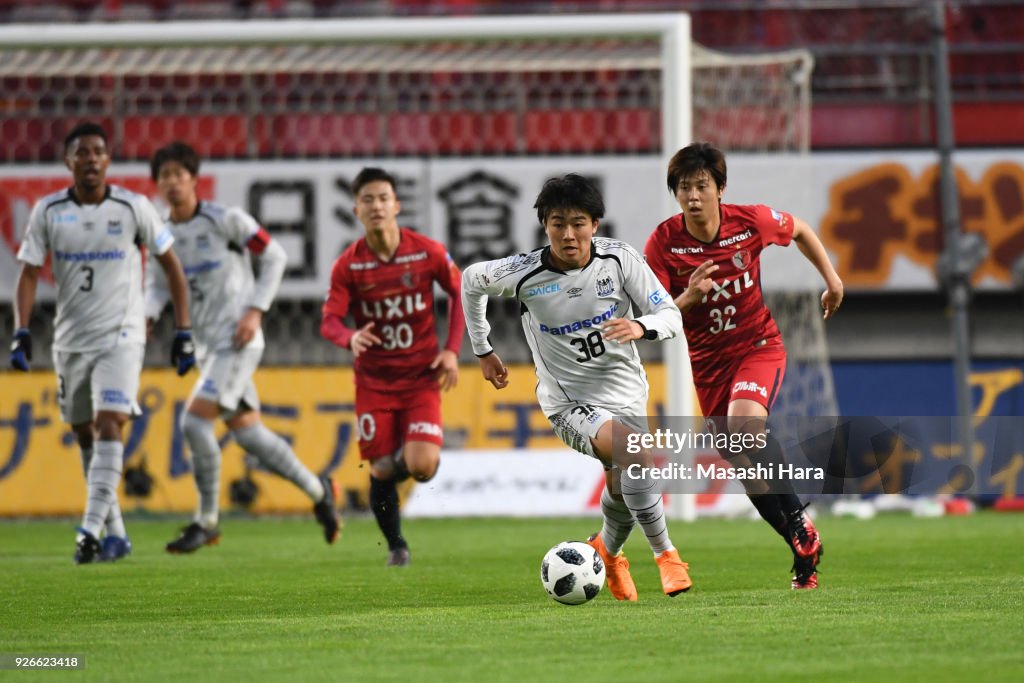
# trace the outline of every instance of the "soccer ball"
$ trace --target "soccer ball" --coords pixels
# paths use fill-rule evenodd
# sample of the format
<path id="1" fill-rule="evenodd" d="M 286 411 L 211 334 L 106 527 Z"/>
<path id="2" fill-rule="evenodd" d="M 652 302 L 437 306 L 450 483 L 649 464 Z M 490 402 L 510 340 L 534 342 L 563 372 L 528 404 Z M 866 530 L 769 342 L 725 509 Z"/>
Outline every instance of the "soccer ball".
<path id="1" fill-rule="evenodd" d="M 605 567 L 600 555 L 588 544 L 580 542 L 563 542 L 550 549 L 543 559 L 541 569 L 541 578 L 545 591 L 555 600 L 563 604 L 578 605 L 593 599 L 600 591 L 605 581 Z"/>

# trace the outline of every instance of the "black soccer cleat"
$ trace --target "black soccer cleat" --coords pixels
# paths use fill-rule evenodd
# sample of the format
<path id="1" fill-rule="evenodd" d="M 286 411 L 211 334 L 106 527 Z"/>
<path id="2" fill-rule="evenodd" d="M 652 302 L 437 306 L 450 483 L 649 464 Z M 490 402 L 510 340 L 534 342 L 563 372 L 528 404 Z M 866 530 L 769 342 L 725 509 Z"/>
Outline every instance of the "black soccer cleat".
<path id="1" fill-rule="evenodd" d="M 339 536 L 341 524 L 339 515 L 336 508 L 336 502 L 340 492 L 339 486 L 333 479 L 326 477 L 320 477 L 325 493 L 323 499 L 312 507 L 317 521 L 323 528 L 324 538 L 328 544 L 333 544 Z"/>
<path id="2" fill-rule="evenodd" d="M 394 549 L 389 551 L 388 557 L 386 562 L 386 566 L 391 567 L 401 567 L 408 566 L 411 562 L 411 557 L 409 549 L 405 547 Z"/>
<path id="3" fill-rule="evenodd" d="M 79 527 L 78 531 L 81 536 L 77 542 L 74 558 L 75 563 L 80 565 L 89 563 L 96 562 L 101 551 L 101 545 L 97 538 L 87 531 Z"/>
<path id="4" fill-rule="evenodd" d="M 215 528 L 208 530 L 197 522 L 193 522 L 182 530 L 181 535 L 176 539 L 166 544 L 165 548 L 167 552 L 174 554 L 181 554 L 192 553 L 205 545 L 218 545 L 220 538 L 219 529 Z"/>

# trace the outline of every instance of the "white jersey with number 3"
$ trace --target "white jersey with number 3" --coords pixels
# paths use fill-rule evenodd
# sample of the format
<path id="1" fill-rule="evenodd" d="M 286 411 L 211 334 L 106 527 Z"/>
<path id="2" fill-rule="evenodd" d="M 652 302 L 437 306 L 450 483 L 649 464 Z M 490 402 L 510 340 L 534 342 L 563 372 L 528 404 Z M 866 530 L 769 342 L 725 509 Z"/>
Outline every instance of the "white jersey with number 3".
<path id="1" fill-rule="evenodd" d="M 542 410 L 549 416 L 575 403 L 586 403 L 609 408 L 627 408 L 647 399 L 648 383 L 635 343 L 622 344 L 605 340 L 600 328 L 611 318 L 636 319 L 658 340 L 672 339 L 683 331 L 680 312 L 638 252 L 626 243 L 608 238 L 593 238 L 591 262 L 581 268 L 563 272 L 550 266 L 549 247 L 525 254 L 475 264 L 464 270 L 462 294 L 467 326 L 475 355 L 482 356 L 493 350 L 487 337 L 491 329 L 485 318 L 487 296 L 513 297 L 521 301 L 522 325 L 533 356 L 538 378 L 537 394 Z M 631 314 L 634 302 L 642 314 L 636 318 Z"/>
<path id="2" fill-rule="evenodd" d="M 70 189 L 46 196 L 35 205 L 30 217 L 27 231 L 18 253 L 18 260 L 31 265 L 43 266 L 48 252 L 52 252 L 52 265 L 57 291 L 57 302 L 53 349 L 57 351 L 82 352 L 109 348 L 118 343 L 145 343 L 145 323 L 143 311 L 142 245 L 157 255 L 165 253 L 175 241 L 147 197 L 110 184 L 103 200 L 95 205 L 80 205 Z"/>

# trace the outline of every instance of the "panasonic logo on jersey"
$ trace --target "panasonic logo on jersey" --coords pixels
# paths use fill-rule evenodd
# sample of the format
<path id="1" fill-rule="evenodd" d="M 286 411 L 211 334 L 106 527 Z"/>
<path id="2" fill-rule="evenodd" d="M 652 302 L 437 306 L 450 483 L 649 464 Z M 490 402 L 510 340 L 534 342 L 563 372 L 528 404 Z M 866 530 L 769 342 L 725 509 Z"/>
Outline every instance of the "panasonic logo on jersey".
<path id="1" fill-rule="evenodd" d="M 563 335 L 578 331 L 585 328 L 589 328 L 597 326 L 613 317 L 614 313 L 618 307 L 618 303 L 615 303 L 602 313 L 596 316 L 550 327 L 542 323 L 538 325 L 540 332 L 555 335 Z"/>

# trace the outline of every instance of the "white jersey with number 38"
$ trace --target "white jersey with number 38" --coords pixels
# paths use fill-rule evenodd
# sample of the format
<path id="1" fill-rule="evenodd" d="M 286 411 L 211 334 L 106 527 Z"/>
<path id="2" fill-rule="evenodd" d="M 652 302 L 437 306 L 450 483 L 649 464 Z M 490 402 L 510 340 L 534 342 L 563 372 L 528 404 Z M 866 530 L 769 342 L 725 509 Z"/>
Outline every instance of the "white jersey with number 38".
<path id="1" fill-rule="evenodd" d="M 683 331 L 680 312 L 638 252 L 626 243 L 608 238 L 593 238 L 591 261 L 582 268 L 563 272 L 550 265 L 548 247 L 530 253 L 475 264 L 464 270 L 462 294 L 467 326 L 475 355 L 482 356 L 493 350 L 487 337 L 491 329 L 485 318 L 487 296 L 513 297 L 521 301 L 522 325 L 530 347 L 539 381 L 536 393 L 542 409 L 549 416 L 575 403 L 587 403 L 612 409 L 629 407 L 647 399 L 648 383 L 635 343 L 621 344 L 605 340 L 601 328 L 611 318 L 636 319 L 657 340 L 671 339 Z M 631 309 L 634 303 L 642 315 L 634 318 Z"/>

